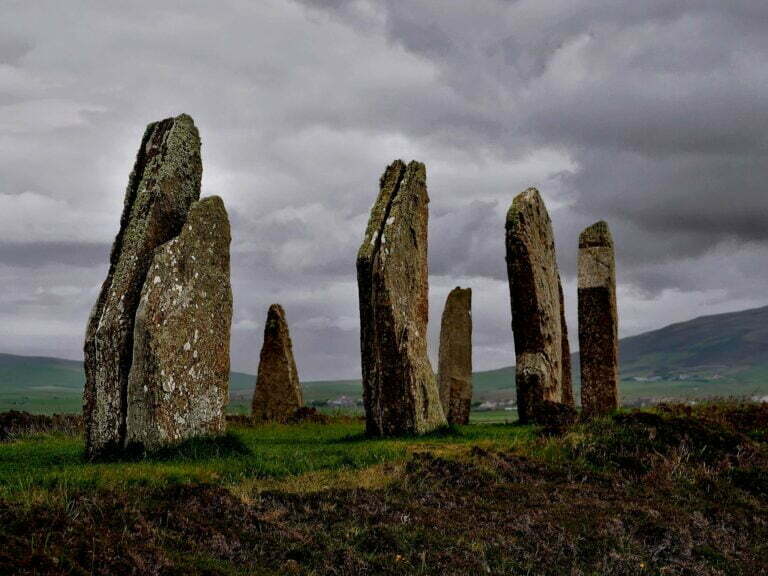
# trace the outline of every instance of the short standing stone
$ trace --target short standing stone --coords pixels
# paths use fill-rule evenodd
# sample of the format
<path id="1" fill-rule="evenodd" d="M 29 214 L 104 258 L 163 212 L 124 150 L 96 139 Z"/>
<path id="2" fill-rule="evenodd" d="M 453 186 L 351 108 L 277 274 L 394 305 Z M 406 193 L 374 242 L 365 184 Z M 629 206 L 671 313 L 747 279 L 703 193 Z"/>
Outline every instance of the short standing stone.
<path id="1" fill-rule="evenodd" d="M 441 401 L 446 418 L 450 424 L 468 424 L 472 395 L 472 328 L 471 305 L 471 289 L 456 287 L 448 295 L 442 317 L 440 339 L 438 374 L 438 385 Z"/>
<path id="2" fill-rule="evenodd" d="M 199 198 L 202 169 L 198 131 L 189 115 L 181 115 L 150 124 L 145 131 L 127 187 L 119 232 L 112 247 L 109 272 L 89 318 L 84 347 L 85 362 L 84 417 L 87 454 L 92 457 L 123 448 L 126 437 L 126 394 L 133 353 L 133 327 L 141 291 L 156 248 L 179 234 L 191 204 Z"/>
<path id="3" fill-rule="evenodd" d="M 375 435 L 422 434 L 446 425 L 435 377 L 427 353 L 428 289 L 427 246 L 428 200 L 425 165 L 414 161 L 407 166 L 399 159 L 389 166 L 380 180 L 380 193 L 372 209 L 364 239 L 358 253 L 357 269 L 361 323 L 361 343 L 363 388 L 367 433 Z"/>
<path id="4" fill-rule="evenodd" d="M 512 313 L 512 324 L 517 358 L 516 379 L 519 418 L 523 422 L 537 421 L 536 405 L 542 401 L 559 402 L 568 401 L 563 391 L 563 332 L 564 320 L 559 275 L 556 261 L 554 236 L 550 219 L 539 192 L 532 188 L 518 195 L 508 211 L 506 225 L 506 249 Z"/>
<path id="5" fill-rule="evenodd" d="M 255 389 L 252 404 L 252 416 L 255 421 L 268 421 L 287 422 L 303 405 L 303 395 L 293 354 L 291 339 L 283 308 L 278 304 L 272 304 L 269 309 L 266 322 Z"/>
<path id="6" fill-rule="evenodd" d="M 578 276 L 578 301 L 581 378 L 581 399 L 583 414 L 588 417 L 609 413 L 618 408 L 618 386 L 619 376 L 618 353 L 618 320 L 615 287 L 615 265 L 613 241 L 608 225 L 601 221 L 584 230 L 579 239 Z"/>
<path id="7" fill-rule="evenodd" d="M 134 331 L 134 357 L 128 384 L 127 445 L 142 445 L 148 451 L 196 436 L 222 433 L 225 428 L 225 408 L 228 402 L 230 332 L 232 313 L 232 296 L 230 284 L 230 226 L 224 205 L 220 197 L 212 196 L 192 204 L 188 218 L 179 236 L 158 248 L 143 288 Z"/>

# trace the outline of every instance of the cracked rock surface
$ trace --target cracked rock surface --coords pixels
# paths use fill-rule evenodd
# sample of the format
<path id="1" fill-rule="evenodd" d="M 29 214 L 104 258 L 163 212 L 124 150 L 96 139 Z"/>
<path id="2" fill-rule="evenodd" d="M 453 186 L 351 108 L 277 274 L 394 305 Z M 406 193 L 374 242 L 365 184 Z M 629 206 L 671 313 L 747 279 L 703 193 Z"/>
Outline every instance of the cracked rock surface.
<path id="1" fill-rule="evenodd" d="M 191 117 L 183 115 L 149 124 L 145 131 L 127 187 L 119 231 L 112 248 L 109 271 L 88 321 L 84 349 L 86 383 L 84 391 L 84 413 L 87 453 L 91 457 L 122 449 L 126 440 L 127 394 L 128 380 L 133 360 L 133 341 L 134 321 L 142 288 L 156 248 L 178 235 L 186 219 L 189 208 L 199 198 L 202 169 L 199 134 Z"/>
<path id="2" fill-rule="evenodd" d="M 230 334 L 232 311 L 232 296 L 230 282 L 230 225 L 223 201 L 216 195 L 193 203 L 180 235 L 157 249 L 142 291 L 134 331 L 134 359 L 128 383 L 127 445 L 138 444 L 149 450 L 177 443 L 194 436 L 222 433 L 225 428 L 225 408 L 228 401 Z"/>
<path id="3" fill-rule="evenodd" d="M 447 424 L 440 401 L 436 380 L 427 353 L 428 289 L 427 246 L 428 200 L 425 165 L 414 160 L 407 165 L 398 159 L 388 167 L 380 180 L 380 193 L 372 209 L 366 233 L 357 258 L 357 270 L 361 324 L 361 346 L 364 401 L 367 433 L 375 435 L 423 434 Z"/>
<path id="4" fill-rule="evenodd" d="M 562 288 L 556 260 L 554 236 L 550 218 L 538 190 L 531 188 L 516 196 L 507 214 L 506 227 L 506 252 L 512 314 L 512 323 L 516 354 L 516 382 L 519 419 L 524 423 L 537 421 L 536 406 L 544 401 L 563 403 L 571 402 L 569 362 L 563 360 L 564 353 L 568 354 L 563 306 Z"/>

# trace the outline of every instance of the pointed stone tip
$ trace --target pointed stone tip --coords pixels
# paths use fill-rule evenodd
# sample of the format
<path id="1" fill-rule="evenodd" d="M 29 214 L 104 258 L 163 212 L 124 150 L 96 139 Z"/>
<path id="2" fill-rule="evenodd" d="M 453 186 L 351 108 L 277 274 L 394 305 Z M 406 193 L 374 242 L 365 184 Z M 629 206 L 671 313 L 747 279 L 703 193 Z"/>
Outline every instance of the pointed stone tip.
<path id="1" fill-rule="evenodd" d="M 579 237 L 579 248 L 584 248 L 596 246 L 612 246 L 613 244 L 612 236 L 607 222 L 603 221 L 599 221 L 583 230 Z"/>
<path id="2" fill-rule="evenodd" d="M 529 187 L 529 188 L 518 194 L 513 200 L 507 213 L 507 222 L 514 220 L 519 213 L 527 206 L 539 206 L 544 207 L 544 202 L 538 190 L 534 187 Z"/>
<path id="3" fill-rule="evenodd" d="M 268 316 L 278 316 L 284 319 L 285 313 L 283 307 L 278 303 L 274 303 L 270 305 L 268 312 Z"/>

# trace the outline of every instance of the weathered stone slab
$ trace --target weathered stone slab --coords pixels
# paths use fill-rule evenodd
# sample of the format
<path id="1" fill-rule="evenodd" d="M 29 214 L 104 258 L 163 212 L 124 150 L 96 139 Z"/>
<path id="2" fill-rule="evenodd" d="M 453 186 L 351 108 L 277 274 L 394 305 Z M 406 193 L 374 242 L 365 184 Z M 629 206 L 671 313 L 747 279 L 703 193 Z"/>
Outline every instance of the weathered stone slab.
<path id="1" fill-rule="evenodd" d="M 575 408 L 575 400 L 573 392 L 572 375 L 572 367 L 570 347 L 565 312 L 565 306 L 564 295 L 561 281 L 558 275 L 558 285 L 560 297 L 561 315 L 562 357 L 561 355 L 562 367 L 562 402 L 570 407 Z"/>
<path id="2" fill-rule="evenodd" d="M 438 387 L 443 410 L 449 424 L 468 424 L 472 397 L 472 338 L 471 289 L 456 287 L 448 295 L 442 317 L 440 337 L 438 372 Z"/>
<path id="3" fill-rule="evenodd" d="M 228 402 L 230 334 L 232 311 L 232 296 L 230 282 L 230 225 L 223 201 L 213 195 L 193 204 L 180 235 L 157 249 L 142 291 L 134 329 L 133 362 L 128 382 L 127 445 L 139 445 L 148 450 L 175 444 L 192 437 L 220 433 L 225 430 L 225 408 Z"/>
<path id="4" fill-rule="evenodd" d="M 202 169 L 198 131 L 189 115 L 181 115 L 150 124 L 145 131 L 127 187 L 119 232 L 112 247 L 109 272 L 89 318 L 84 346 L 86 383 L 84 393 L 84 413 L 87 453 L 91 458 L 123 447 L 126 438 L 127 386 L 132 359 L 134 321 L 140 293 L 156 248 L 177 235 L 185 221 L 190 205 L 199 198 Z"/>
<path id="5" fill-rule="evenodd" d="M 579 239 L 578 276 L 578 302 L 581 379 L 581 399 L 583 415 L 589 417 L 608 413 L 618 408 L 618 389 L 619 375 L 618 352 L 618 320 L 615 283 L 615 264 L 613 240 L 607 223 L 601 221 L 584 230 Z"/>
<path id="6" fill-rule="evenodd" d="M 278 304 L 274 304 L 269 307 L 264 333 L 264 339 L 261 351 L 257 377 L 252 404 L 252 415 L 255 422 L 268 421 L 287 422 L 303 404 L 303 395 L 293 354 L 291 339 L 283 308 Z"/>
<path id="7" fill-rule="evenodd" d="M 361 346 L 364 401 L 367 433 L 375 435 L 421 434 L 446 425 L 435 378 L 427 353 L 428 289 L 427 248 L 428 200 L 425 165 L 414 161 L 407 166 L 399 159 L 387 168 L 380 181 L 380 193 L 372 209 L 365 237 L 358 253 L 357 268 L 361 325 Z"/>
<path id="8" fill-rule="evenodd" d="M 563 335 L 564 315 L 562 309 L 561 288 L 556 260 L 554 236 L 549 215 L 538 191 L 531 188 L 516 196 L 508 212 L 506 224 L 506 249 L 512 313 L 512 324 L 517 358 L 516 379 L 519 418 L 523 422 L 536 421 L 535 406 L 542 401 L 563 402 Z"/>

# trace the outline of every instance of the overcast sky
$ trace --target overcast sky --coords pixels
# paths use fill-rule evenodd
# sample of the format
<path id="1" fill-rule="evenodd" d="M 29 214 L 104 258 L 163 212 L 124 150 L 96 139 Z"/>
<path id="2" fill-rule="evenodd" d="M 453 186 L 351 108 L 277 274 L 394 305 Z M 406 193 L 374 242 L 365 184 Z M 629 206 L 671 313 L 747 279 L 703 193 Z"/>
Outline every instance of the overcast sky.
<path id="1" fill-rule="evenodd" d="M 515 195 L 531 185 L 540 188 L 553 219 L 572 338 L 576 333 L 575 267 L 578 231 L 600 218 L 609 221 L 617 246 L 621 335 L 629 335 L 705 314 L 768 304 L 768 1 L 709 0 L 327 1 L 44 2 L 0 1 L 0 351 L 80 358 L 86 320 L 107 270 L 109 247 L 117 231 L 125 186 L 146 123 L 183 112 L 193 115 L 203 141 L 203 195 L 222 195 L 233 223 L 232 268 L 235 309 L 232 340 L 233 368 L 255 373 L 268 304 L 279 301 L 286 309 L 301 378 L 359 377 L 359 333 L 355 257 L 384 167 L 396 158 L 426 162 L 430 198 L 430 346 L 435 354 L 441 311 L 448 291 L 457 284 L 473 288 L 474 366 L 482 370 L 515 363 L 504 255 L 504 213 Z"/>

